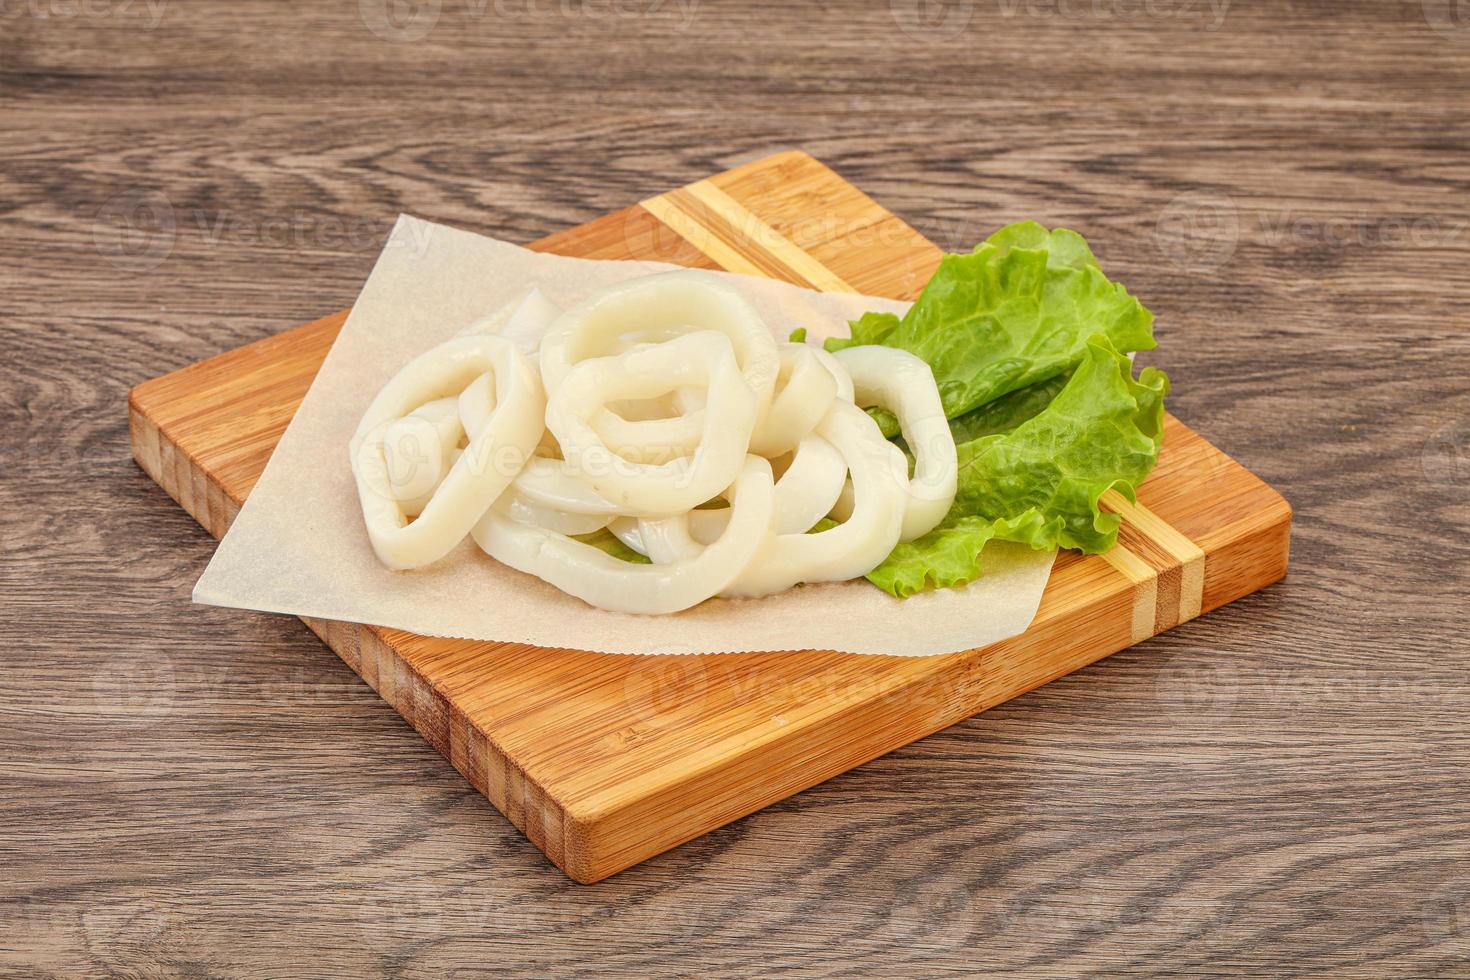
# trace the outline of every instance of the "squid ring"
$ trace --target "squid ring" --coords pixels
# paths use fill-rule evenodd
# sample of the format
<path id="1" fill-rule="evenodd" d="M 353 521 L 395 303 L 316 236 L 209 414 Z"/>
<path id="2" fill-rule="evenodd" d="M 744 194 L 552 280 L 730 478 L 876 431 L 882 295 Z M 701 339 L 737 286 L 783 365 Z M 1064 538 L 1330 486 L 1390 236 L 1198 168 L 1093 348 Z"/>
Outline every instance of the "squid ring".
<path id="1" fill-rule="evenodd" d="M 706 545 L 717 539 L 727 526 L 730 516 L 728 508 L 706 512 L 721 516 L 722 521 L 706 541 L 696 540 L 691 534 L 689 514 L 653 519 L 620 518 L 608 527 L 624 544 L 648 558 L 655 564 L 668 564 L 698 555 Z"/>
<path id="2" fill-rule="evenodd" d="M 846 379 L 846 372 L 838 365 L 835 372 L 819 358 L 819 351 L 804 344 L 792 343 L 779 346 L 779 370 L 770 407 L 751 436 L 750 452 L 773 459 L 791 452 L 815 427 L 825 415 L 833 399 L 840 396 L 843 387 L 838 375 Z M 682 388 L 674 397 L 675 405 L 684 413 L 692 415 L 703 410 L 702 391 Z M 690 451 L 677 446 L 669 457 Z M 851 381 L 846 382 L 847 400 L 851 401 Z M 609 428 L 598 424 L 599 433 L 607 436 Z"/>
<path id="3" fill-rule="evenodd" d="M 528 524 L 566 535 L 577 535 L 593 533 L 607 526 L 614 516 L 608 514 L 580 514 L 541 507 L 527 501 L 512 490 L 508 490 L 495 505 L 512 519 L 523 524 Z"/>
<path id="4" fill-rule="evenodd" d="M 884 438 L 876 423 L 856 406 L 838 400 L 816 433 L 833 444 L 847 462 L 856 494 L 852 514 L 844 524 L 816 533 L 778 534 L 736 580 L 720 594 L 733 597 L 758 597 L 783 591 L 799 583 L 843 581 L 865 575 L 885 559 L 898 542 L 904 520 L 906 463 L 901 452 Z"/>
<path id="5" fill-rule="evenodd" d="M 618 508 L 632 508 L 644 516 L 680 514 L 718 495 L 739 475 L 757 413 L 757 397 L 743 379 L 728 337 L 715 331 L 699 331 L 653 346 L 635 348 L 614 357 L 598 357 L 580 362 L 570 371 L 547 405 L 546 422 L 568 460 L 578 467 L 586 486 Z M 655 464 L 630 461 L 613 452 L 589 423 L 609 401 L 654 397 L 702 382 L 708 384 L 708 400 L 702 421 L 702 435 L 693 455 Z"/>
<path id="6" fill-rule="evenodd" d="M 420 513 L 457 458 L 459 443 L 464 433 L 455 399 L 451 397 L 428 402 L 401 418 L 393 421 L 385 428 L 383 450 L 392 497 L 399 501 L 406 516 L 414 517 Z M 479 380 L 486 380 L 489 375 L 482 375 Z"/>
<path id="7" fill-rule="evenodd" d="M 775 486 L 778 534 L 800 534 L 809 530 L 831 511 L 846 482 L 847 464 L 840 452 L 827 440 L 813 433 L 799 444 L 786 471 L 778 479 Z M 719 535 L 728 519 L 728 509 L 696 509 L 688 513 L 688 532 L 695 542 L 706 543 Z M 652 558 L 652 554 L 624 539 L 626 543 Z"/>
<path id="8" fill-rule="evenodd" d="M 852 380 L 846 368 L 837 359 L 833 354 L 820 347 L 809 347 L 810 351 L 833 376 L 837 386 L 837 392 L 836 396 L 840 401 L 854 402 L 854 388 Z"/>
<path id="9" fill-rule="evenodd" d="M 494 559 L 538 578 L 597 607 L 626 613 L 663 614 L 687 609 L 721 592 L 772 538 L 774 511 L 773 481 L 769 463 L 760 457 L 746 457 L 737 480 L 729 489 L 732 517 L 721 538 L 692 557 L 671 563 L 643 565 L 622 561 L 592 546 L 552 531 L 510 520 L 496 507 L 487 512 L 472 531 L 475 541 Z"/>
<path id="10" fill-rule="evenodd" d="M 534 366 L 511 340 L 495 336 L 478 335 L 453 339 L 417 357 L 384 386 L 365 414 L 351 443 L 351 460 L 370 541 L 380 560 L 391 569 L 418 568 L 441 558 L 461 542 L 481 516 L 488 511 L 534 450 L 544 429 L 545 398 Z M 412 522 L 394 491 L 385 451 L 386 435 L 395 422 L 427 403 L 459 395 L 476 377 L 492 374 L 496 403 L 494 412 L 469 442 Z"/>
<path id="11" fill-rule="evenodd" d="M 826 440 L 813 433 L 800 443 L 788 467 L 775 483 L 776 533 L 795 534 L 807 531 L 832 509 L 845 481 L 847 466 L 841 454 Z M 615 518 L 606 526 L 624 544 L 656 563 L 667 563 L 690 555 L 721 536 L 730 518 L 729 508 L 693 509 L 686 514 L 657 519 L 642 519 L 627 516 Z"/>
<path id="12" fill-rule="evenodd" d="M 694 330 L 714 330 L 728 336 L 746 383 L 756 395 L 758 417 L 763 415 L 770 401 L 779 369 L 777 345 L 758 313 L 738 291 L 704 272 L 687 270 L 653 275 L 613 285 L 560 315 L 541 338 L 540 362 L 543 381 L 549 397 L 559 389 L 574 366 L 585 359 L 619 353 L 631 339 L 660 342 Z M 649 462 L 660 462 L 693 452 L 701 437 L 704 421 L 694 412 L 673 418 L 629 421 L 606 409 L 598 413 L 593 426 L 612 450 L 631 454 L 639 447 L 656 448 L 660 453 Z"/>
<path id="13" fill-rule="evenodd" d="M 826 414 L 839 390 L 837 378 L 819 360 L 810 346 L 795 343 L 781 345 L 779 352 L 779 369 L 772 402 L 769 410 L 752 435 L 749 451 L 768 457 L 776 457 L 792 451 L 804 437 L 810 433 Z"/>
<path id="14" fill-rule="evenodd" d="M 608 514 L 622 516 L 637 515 L 636 509 L 617 505 L 593 491 L 582 479 L 576 467 L 565 460 L 533 457 L 515 480 L 510 491 L 530 505 L 546 509 L 586 515 Z"/>
<path id="15" fill-rule="evenodd" d="M 877 405 L 892 411 L 898 419 L 903 438 L 915 456 L 914 474 L 909 482 L 909 500 L 904 517 L 902 540 L 908 541 L 927 533 L 941 522 L 954 502 L 957 484 L 957 451 L 929 365 L 915 355 L 897 348 L 878 346 L 853 346 L 834 353 L 835 358 L 846 368 L 853 382 L 856 402 L 861 405 Z"/>

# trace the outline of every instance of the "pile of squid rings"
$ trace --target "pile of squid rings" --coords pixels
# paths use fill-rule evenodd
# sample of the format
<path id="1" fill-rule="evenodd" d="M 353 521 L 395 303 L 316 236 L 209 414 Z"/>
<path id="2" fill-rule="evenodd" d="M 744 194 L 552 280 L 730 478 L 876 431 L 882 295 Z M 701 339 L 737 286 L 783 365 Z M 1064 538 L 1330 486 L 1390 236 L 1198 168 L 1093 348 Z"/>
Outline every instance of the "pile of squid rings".
<path id="1" fill-rule="evenodd" d="M 383 564 L 394 570 L 416 569 L 441 559 L 469 536 L 492 558 L 605 610 L 645 614 L 675 613 L 716 596 L 744 599 L 778 593 L 798 584 L 844 581 L 866 575 L 899 543 L 927 533 L 946 515 L 956 494 L 956 451 L 931 370 L 923 360 L 896 348 L 857 345 L 832 353 L 801 343 L 779 343 L 748 300 L 717 275 L 679 270 L 608 286 L 565 312 L 537 291 L 413 360 L 383 387 L 362 418 L 349 451 L 370 544 Z M 626 561 L 578 538 L 605 529 L 649 562 Z M 869 415 L 868 406 L 880 406 L 895 415 L 914 464 Z"/>

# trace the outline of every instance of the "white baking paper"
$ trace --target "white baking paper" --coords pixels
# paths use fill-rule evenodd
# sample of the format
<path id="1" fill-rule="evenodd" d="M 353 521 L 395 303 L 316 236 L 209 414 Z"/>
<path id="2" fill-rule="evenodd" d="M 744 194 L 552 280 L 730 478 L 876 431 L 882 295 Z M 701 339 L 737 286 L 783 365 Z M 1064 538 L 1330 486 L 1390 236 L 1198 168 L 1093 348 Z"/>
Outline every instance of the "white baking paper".
<path id="1" fill-rule="evenodd" d="M 864 654 L 933 655 L 985 645 L 1021 633 L 1035 615 L 1055 555 L 999 542 L 986 547 L 986 574 L 965 589 L 936 591 L 897 601 L 864 581 L 806 586 L 757 600 L 714 600 L 673 616 L 642 616 L 601 611 L 489 558 L 468 540 L 442 561 L 423 569 L 395 573 L 378 564 L 364 529 L 347 448 L 358 421 L 379 388 L 410 360 L 534 287 L 565 308 L 607 284 L 672 268 L 662 263 L 573 259 L 529 251 L 511 244 L 401 216 L 335 344 L 260 479 L 193 592 L 196 602 L 398 628 L 420 634 L 625 654 L 679 654 L 822 649 Z M 813 340 L 847 332 L 846 321 L 868 310 L 904 311 L 908 304 L 880 298 L 815 292 L 773 280 L 720 273 L 752 300 L 779 339 L 803 325 Z"/>

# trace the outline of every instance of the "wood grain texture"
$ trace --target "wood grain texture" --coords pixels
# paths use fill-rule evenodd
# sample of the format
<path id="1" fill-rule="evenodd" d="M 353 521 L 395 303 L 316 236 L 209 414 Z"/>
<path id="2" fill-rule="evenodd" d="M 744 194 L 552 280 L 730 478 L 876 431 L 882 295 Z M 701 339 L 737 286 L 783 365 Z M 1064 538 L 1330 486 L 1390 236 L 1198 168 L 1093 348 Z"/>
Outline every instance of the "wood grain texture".
<path id="1" fill-rule="evenodd" d="M 1035 974 L 1463 976 L 1470 967 L 1469 650 L 1463 628 L 1469 481 L 1469 43 L 1435 2 L 1233 2 L 1214 31 L 1203 9 L 976 4 L 959 31 L 910 38 L 896 25 L 918 5 L 701 3 L 683 30 L 675 6 L 645 17 L 596 17 L 597 6 L 443 4 L 436 28 L 419 41 L 386 41 L 366 28 L 357 5 L 170 3 L 154 29 L 135 13 L 40 17 L 16 0 L 0 10 L 0 304 L 4 554 L 0 567 L 5 683 L 0 689 L 0 965 L 15 974 L 429 975 L 489 967 L 514 975 L 892 975 Z M 1078 228 L 1161 319 L 1157 362 L 1176 380 L 1172 411 L 1281 490 L 1296 508 L 1291 576 L 1277 585 L 586 889 L 546 873 L 543 859 L 315 638 L 290 621 L 191 607 L 185 601 L 213 542 L 130 462 L 121 408 L 132 384 L 350 304 L 398 210 L 527 242 L 787 145 L 808 148 L 943 247 L 959 248 L 1022 216 Z M 130 239 L 116 233 L 127 202 L 170 206 L 138 211 Z"/>
<path id="2" fill-rule="evenodd" d="M 822 652 L 644 660 L 509 644 L 453 641 L 352 624 L 308 620 L 308 625 L 558 866 L 579 882 L 592 883 L 795 792 L 1270 584 L 1286 574 L 1291 510 L 1275 491 L 1169 416 L 1159 463 L 1132 503 L 1113 491 L 1103 503 L 1127 524 L 1118 545 L 1105 556 L 1069 556 L 1056 569 L 1027 634 L 980 650 L 934 658 L 858 658 Z M 814 158 L 788 150 L 644 202 L 644 209 L 722 268 L 826 289 L 913 298 L 912 269 L 933 270 L 942 253 Z M 223 535 L 269 458 L 279 435 L 343 321 L 336 315 L 137 385 L 128 397 L 132 452 L 139 465 L 212 534 Z M 626 221 L 638 231 L 621 258 L 648 258 L 642 215 L 624 210 L 557 235 L 553 244 L 564 255 L 606 250 Z M 807 245 L 864 274 L 843 278 L 775 229 L 817 223 L 830 230 Z M 884 243 L 868 242 L 867 230 L 880 223 L 894 229 Z M 1211 545 L 1208 552 L 1175 526 L 1182 524 Z"/>

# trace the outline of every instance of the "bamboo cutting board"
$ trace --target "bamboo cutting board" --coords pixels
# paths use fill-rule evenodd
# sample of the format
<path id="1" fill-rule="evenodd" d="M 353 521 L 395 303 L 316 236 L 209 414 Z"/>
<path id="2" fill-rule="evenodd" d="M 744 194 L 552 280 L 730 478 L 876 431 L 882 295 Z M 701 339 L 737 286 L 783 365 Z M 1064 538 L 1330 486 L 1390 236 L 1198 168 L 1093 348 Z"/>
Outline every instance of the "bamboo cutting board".
<path id="1" fill-rule="evenodd" d="M 381 628 L 315 620 L 306 623 L 559 867 L 579 882 L 595 881 L 1275 581 L 1286 573 L 1291 513 L 1279 494 L 1171 416 L 1159 462 L 1133 506 L 1114 493 L 1104 501 L 1125 518 L 1118 548 L 1104 556 L 1060 555 L 1032 627 L 1023 635 L 983 649 L 932 658 L 861 657 L 823 652 L 675 657 L 628 657 L 429 638 Z M 544 239 L 531 247 L 580 257 L 653 259 L 771 276 L 816 288 L 914 299 L 939 261 L 939 249 L 809 155 L 792 151 L 760 160 Z M 129 415 L 133 452 L 140 465 L 215 537 L 225 533 L 310 384 L 346 315 L 345 311 L 138 385 L 130 394 Z"/>

